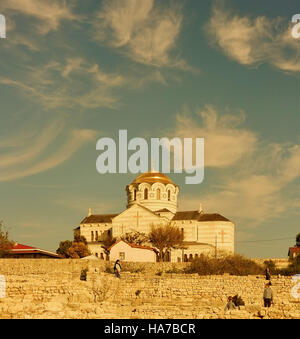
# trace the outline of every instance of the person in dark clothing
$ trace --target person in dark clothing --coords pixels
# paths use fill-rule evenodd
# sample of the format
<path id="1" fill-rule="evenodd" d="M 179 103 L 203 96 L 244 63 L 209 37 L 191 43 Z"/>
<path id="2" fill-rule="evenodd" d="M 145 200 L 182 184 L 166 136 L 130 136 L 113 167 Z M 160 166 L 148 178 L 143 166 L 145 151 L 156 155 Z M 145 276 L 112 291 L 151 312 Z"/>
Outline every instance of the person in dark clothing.
<path id="1" fill-rule="evenodd" d="M 119 259 L 117 260 L 116 261 L 114 265 L 114 272 L 117 278 L 120 278 L 121 267 Z"/>
<path id="2" fill-rule="evenodd" d="M 264 307 L 270 307 L 273 300 L 273 292 L 270 286 L 270 283 L 267 283 L 265 286 L 263 297 L 264 303 Z"/>
<path id="3" fill-rule="evenodd" d="M 266 280 L 270 281 L 271 279 L 270 269 L 268 268 L 266 268 L 265 273 Z"/>

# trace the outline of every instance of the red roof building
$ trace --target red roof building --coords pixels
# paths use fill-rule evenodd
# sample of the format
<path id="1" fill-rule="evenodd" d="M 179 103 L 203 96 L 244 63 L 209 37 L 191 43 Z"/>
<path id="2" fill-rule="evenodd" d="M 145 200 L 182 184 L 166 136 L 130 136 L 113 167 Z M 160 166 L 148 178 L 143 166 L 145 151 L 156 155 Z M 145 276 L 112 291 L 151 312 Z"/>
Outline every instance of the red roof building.
<path id="1" fill-rule="evenodd" d="M 21 244 L 15 243 L 14 245 L 6 256 L 8 258 L 40 258 L 57 258 L 57 259 L 61 258 L 59 255 L 53 252 L 48 251 L 33 247 Z"/>
<path id="2" fill-rule="evenodd" d="M 292 259 L 296 257 L 298 255 L 300 255 L 300 246 L 295 246 L 297 247 L 290 247 L 289 250 L 288 255 L 290 259 Z"/>

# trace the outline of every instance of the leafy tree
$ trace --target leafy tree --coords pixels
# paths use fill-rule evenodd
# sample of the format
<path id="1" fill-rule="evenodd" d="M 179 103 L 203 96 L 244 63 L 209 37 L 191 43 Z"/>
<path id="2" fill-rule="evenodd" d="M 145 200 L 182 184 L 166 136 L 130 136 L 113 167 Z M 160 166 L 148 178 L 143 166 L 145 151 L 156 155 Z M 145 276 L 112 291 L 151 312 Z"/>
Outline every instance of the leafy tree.
<path id="1" fill-rule="evenodd" d="M 56 253 L 64 257 L 65 258 L 69 258 L 68 251 L 71 246 L 72 246 L 73 242 L 69 240 L 65 240 L 67 241 L 61 241 L 59 245 L 59 247 L 56 251 Z"/>
<path id="2" fill-rule="evenodd" d="M 298 245 L 300 245 L 300 232 L 296 237 L 297 246 Z"/>
<path id="3" fill-rule="evenodd" d="M 3 223 L 4 222 L 0 221 L 0 258 L 5 256 L 13 246 L 13 241 L 10 240 L 9 237 L 8 231 L 4 228 Z"/>
<path id="4" fill-rule="evenodd" d="M 86 246 L 88 243 L 85 237 L 80 235 L 81 234 L 75 234 L 74 237 L 74 242 L 81 242 L 85 244 Z"/>
<path id="5" fill-rule="evenodd" d="M 67 254 L 70 258 L 75 259 L 79 259 L 90 255 L 91 254 L 89 250 L 88 249 L 87 245 L 82 242 L 76 242 L 74 241 L 67 251 Z"/>
<path id="6" fill-rule="evenodd" d="M 149 235 L 149 241 L 159 252 L 159 261 L 164 261 L 166 258 L 166 253 L 173 248 L 180 248 L 183 244 L 183 235 L 180 229 L 170 224 L 165 225 L 161 224 L 156 226 L 152 225 L 150 234 Z"/>
<path id="7" fill-rule="evenodd" d="M 83 256 L 86 256 L 90 254 L 90 253 L 87 246 L 87 241 L 85 237 L 78 234 L 75 234 L 73 242 L 69 240 L 61 241 L 57 250 L 56 253 L 64 257 L 65 258 L 73 258 L 78 259 L 76 258 L 81 258 L 84 253 L 87 254 Z"/>
<path id="8" fill-rule="evenodd" d="M 127 233 L 123 236 L 120 238 L 126 242 L 139 245 L 143 245 L 149 241 L 148 237 L 143 233 L 139 232 L 135 231 L 137 232 L 133 232 Z"/>
<path id="9" fill-rule="evenodd" d="M 112 246 L 116 241 L 116 238 L 112 237 L 111 233 L 110 235 L 109 233 L 104 240 L 101 247 L 103 248 L 106 255 L 108 256 L 109 254 L 108 248 Z"/>

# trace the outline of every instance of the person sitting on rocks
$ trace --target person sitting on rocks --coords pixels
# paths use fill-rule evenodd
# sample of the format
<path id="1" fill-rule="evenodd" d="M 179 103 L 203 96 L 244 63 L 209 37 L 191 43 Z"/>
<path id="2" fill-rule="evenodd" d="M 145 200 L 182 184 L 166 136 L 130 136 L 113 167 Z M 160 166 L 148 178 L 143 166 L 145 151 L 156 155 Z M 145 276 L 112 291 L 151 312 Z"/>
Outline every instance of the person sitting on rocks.
<path id="1" fill-rule="evenodd" d="M 225 312 L 228 311 L 235 310 L 236 308 L 236 307 L 233 301 L 233 297 L 231 296 L 229 296 L 228 299 L 228 301 L 225 307 Z"/>

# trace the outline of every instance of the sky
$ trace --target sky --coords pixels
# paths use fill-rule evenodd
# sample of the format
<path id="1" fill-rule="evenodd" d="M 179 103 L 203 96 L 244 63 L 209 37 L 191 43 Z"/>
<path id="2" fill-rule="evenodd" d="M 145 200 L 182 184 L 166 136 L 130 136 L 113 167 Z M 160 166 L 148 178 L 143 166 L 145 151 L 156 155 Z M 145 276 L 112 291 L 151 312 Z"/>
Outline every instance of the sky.
<path id="1" fill-rule="evenodd" d="M 185 185 L 185 174 L 169 174 L 170 178 L 180 186 L 179 210 L 196 210 L 201 202 L 206 213 L 221 213 L 236 224 L 236 252 L 251 257 L 273 258 L 286 257 L 289 247 L 294 245 L 296 234 L 300 232 L 300 116 L 299 112 L 300 40 L 292 37 L 292 16 L 300 12 L 299 1 L 259 0 L 248 1 L 236 0 L 221 1 L 197 0 L 84 0 L 0 0 L 0 13 L 6 17 L 6 39 L 0 39 L 0 215 L 15 242 L 55 251 L 61 240 L 72 239 L 74 229 L 87 214 L 89 207 L 97 214 L 118 213 L 126 208 L 126 186 L 135 178 L 135 174 L 99 174 L 96 169 L 96 160 L 99 155 L 96 145 L 98 138 L 109 137 L 118 140 L 119 129 L 127 129 L 129 138 L 178 137 L 205 138 L 205 179 L 201 185 Z"/>

